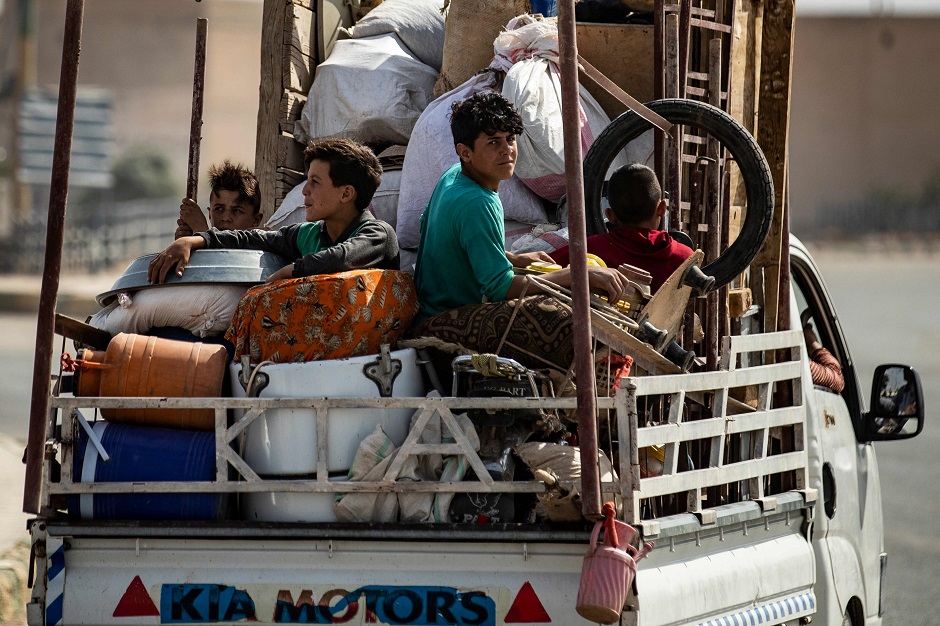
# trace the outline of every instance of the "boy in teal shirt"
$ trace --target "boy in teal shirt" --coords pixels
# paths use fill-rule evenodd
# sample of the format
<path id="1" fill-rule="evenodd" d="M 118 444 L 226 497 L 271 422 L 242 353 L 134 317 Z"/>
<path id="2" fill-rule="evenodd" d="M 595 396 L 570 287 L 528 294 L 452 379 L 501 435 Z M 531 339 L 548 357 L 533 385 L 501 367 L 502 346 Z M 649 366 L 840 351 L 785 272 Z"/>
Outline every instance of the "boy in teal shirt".
<path id="1" fill-rule="evenodd" d="M 516 311 L 506 301 L 539 293 L 539 289 L 524 276 L 514 276 L 512 266 L 525 267 L 535 261 L 552 261 L 547 254 L 540 252 L 515 255 L 504 251 L 503 210 L 497 192 L 499 183 L 512 177 L 517 154 L 515 137 L 523 131 L 522 120 L 511 104 L 497 92 L 480 92 L 452 106 L 451 128 L 460 162 L 442 175 L 420 220 L 421 234 L 415 276 L 420 305 L 417 333 L 458 343 L 472 350 L 495 352 L 517 359 L 531 367 L 549 365 L 565 370 L 570 366 L 572 353 L 570 309 L 546 296 L 525 297 Z M 589 268 L 589 286 L 607 293 L 611 303 L 620 300 L 627 281 L 618 271 L 605 268 Z M 546 279 L 564 287 L 570 285 L 570 271 L 566 269 L 545 275 Z"/>

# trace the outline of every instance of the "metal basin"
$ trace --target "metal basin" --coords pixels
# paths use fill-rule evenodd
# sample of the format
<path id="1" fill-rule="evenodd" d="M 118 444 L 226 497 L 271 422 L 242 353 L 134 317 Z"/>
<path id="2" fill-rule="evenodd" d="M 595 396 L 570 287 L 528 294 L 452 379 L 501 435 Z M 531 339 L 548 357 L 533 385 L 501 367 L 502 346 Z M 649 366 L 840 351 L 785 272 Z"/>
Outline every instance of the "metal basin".
<path id="1" fill-rule="evenodd" d="M 262 283 L 272 274 L 292 262 L 276 254 L 252 250 L 210 249 L 192 251 L 189 263 L 181 277 L 173 273 L 167 276 L 166 283 L 155 285 L 148 283 L 147 270 L 150 262 L 158 254 L 152 254 L 139 257 L 131 262 L 109 291 L 99 294 L 96 298 L 99 305 L 106 306 L 112 302 L 120 292 L 157 288 L 167 285 L 188 284 L 238 284 L 253 285 Z"/>

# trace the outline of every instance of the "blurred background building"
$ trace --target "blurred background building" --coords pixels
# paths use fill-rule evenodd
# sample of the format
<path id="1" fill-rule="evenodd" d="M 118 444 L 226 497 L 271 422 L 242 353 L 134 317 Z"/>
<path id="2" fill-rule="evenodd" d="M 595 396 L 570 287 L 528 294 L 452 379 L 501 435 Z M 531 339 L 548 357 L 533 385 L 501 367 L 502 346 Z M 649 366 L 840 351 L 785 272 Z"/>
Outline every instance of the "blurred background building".
<path id="1" fill-rule="evenodd" d="M 69 227 L 63 269 L 94 269 L 168 244 L 185 186 L 191 110 L 196 17 L 209 19 L 199 202 L 205 206 L 209 198 L 203 175 L 209 164 L 227 158 L 253 165 L 260 65 L 261 0 L 159 0 L 87 0 L 85 7 L 79 75 L 79 102 L 107 102 L 107 116 L 100 128 L 88 128 L 77 111 L 68 212 Z M 14 139 L 17 117 L 15 102 L 21 98 L 54 100 L 60 73 L 65 7 L 61 0 L 0 0 L 0 238 L 13 253 L 0 260 L 0 271 L 35 271 L 43 260 L 32 252 L 44 244 L 44 222 L 48 206 L 48 173 L 45 184 L 13 185 L 13 168 L 23 171 L 25 160 L 18 155 Z M 105 185 L 76 175 L 77 153 L 89 148 L 107 155 L 96 163 L 108 174 Z M 78 141 L 82 127 L 96 137 L 96 142 Z M 27 118 L 28 130 L 43 130 L 43 125 Z M 43 148 L 43 141 L 33 135 L 33 145 Z"/>
<path id="2" fill-rule="evenodd" d="M 192 91 L 195 18 L 208 17 L 209 27 L 201 165 L 202 177 L 209 164 L 227 157 L 253 165 L 258 98 L 262 0 L 90 0 L 86 1 L 79 83 L 80 100 L 92 108 L 87 141 L 75 143 L 74 150 L 86 149 L 91 175 L 73 178 L 69 199 L 69 237 L 63 269 L 94 269 L 157 249 L 168 242 L 185 184 Z M 790 193 L 793 231 L 808 239 L 885 232 L 939 232 L 940 136 L 936 104 L 940 91 L 940 0 L 798 0 L 791 112 Z M 14 163 L 23 161 L 14 144 L 15 101 L 32 97 L 40 119 L 54 98 L 60 70 L 65 3 L 60 0 L 0 0 L 0 243 L 13 252 L 0 258 L 0 271 L 37 271 L 40 267 L 49 184 L 13 185 Z M 198 201 L 205 206 L 209 193 L 202 179 Z M 31 128 L 52 128 L 48 120 L 31 120 Z M 34 146 L 52 146 L 36 138 Z"/>

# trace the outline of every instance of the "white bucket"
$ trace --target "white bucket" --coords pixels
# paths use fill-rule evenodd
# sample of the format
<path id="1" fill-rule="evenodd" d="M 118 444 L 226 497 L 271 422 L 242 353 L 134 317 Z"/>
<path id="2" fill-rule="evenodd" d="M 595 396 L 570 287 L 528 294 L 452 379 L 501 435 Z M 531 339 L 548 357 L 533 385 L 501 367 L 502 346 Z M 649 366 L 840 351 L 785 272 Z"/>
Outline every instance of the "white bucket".
<path id="1" fill-rule="evenodd" d="M 245 462 L 259 475 L 276 476 L 295 474 L 315 474 L 317 470 L 317 439 L 316 412 L 311 409 L 280 409 L 267 411 L 264 417 L 258 418 L 247 428 L 244 455 Z M 377 384 L 364 375 L 362 368 L 377 361 L 378 354 L 351 358 L 297 363 L 265 365 L 261 370 L 269 377 L 269 383 L 258 395 L 262 398 L 375 398 L 381 395 Z M 406 437 L 414 409 L 333 409 L 328 412 L 327 472 L 344 472 L 350 469 L 360 442 L 381 423 L 389 438 L 397 445 L 401 445 Z M 401 371 L 394 380 L 391 397 L 424 397 L 425 392 L 416 351 L 410 348 L 391 352 L 391 358 L 401 362 Z M 245 392 L 238 380 L 242 365 L 234 362 L 230 367 L 231 392 L 233 397 L 245 397 Z M 236 411 L 237 419 L 244 412 Z"/>
<path id="2" fill-rule="evenodd" d="M 257 492 L 242 493 L 242 518 L 249 521 L 294 522 L 334 522 L 338 521 L 333 508 L 336 493 Z M 347 477 L 329 477 L 330 482 L 345 482 Z"/>

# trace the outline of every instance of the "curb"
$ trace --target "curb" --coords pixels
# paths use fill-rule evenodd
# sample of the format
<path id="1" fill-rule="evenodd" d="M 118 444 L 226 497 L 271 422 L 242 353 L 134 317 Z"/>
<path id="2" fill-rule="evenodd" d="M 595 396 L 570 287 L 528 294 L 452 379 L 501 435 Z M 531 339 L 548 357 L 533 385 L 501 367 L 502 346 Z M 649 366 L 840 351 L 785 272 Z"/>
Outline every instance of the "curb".
<path id="1" fill-rule="evenodd" d="M 29 567 L 30 544 L 25 539 L 12 546 L 0 559 L 0 624 L 11 626 L 27 626 L 25 607 L 29 600 L 30 591 L 27 585 L 27 579 Z"/>
<path id="2" fill-rule="evenodd" d="M 59 293 L 56 302 L 56 311 L 65 315 L 76 318 L 94 314 L 100 308 L 94 297 L 65 293 Z M 41 298 L 38 293 L 28 293 L 8 291 L 0 291 L 0 312 L 37 314 Z"/>

